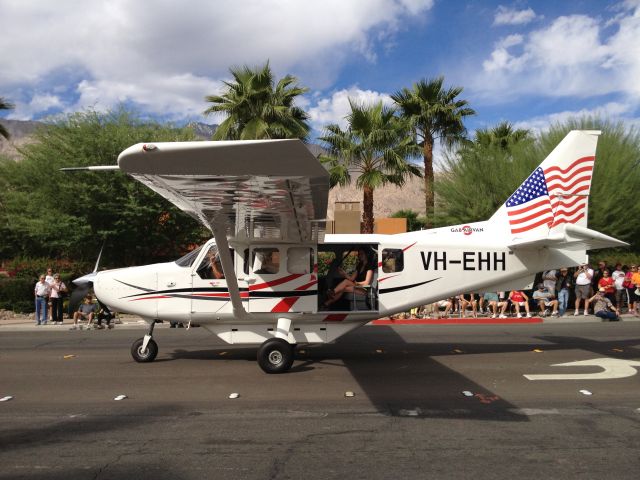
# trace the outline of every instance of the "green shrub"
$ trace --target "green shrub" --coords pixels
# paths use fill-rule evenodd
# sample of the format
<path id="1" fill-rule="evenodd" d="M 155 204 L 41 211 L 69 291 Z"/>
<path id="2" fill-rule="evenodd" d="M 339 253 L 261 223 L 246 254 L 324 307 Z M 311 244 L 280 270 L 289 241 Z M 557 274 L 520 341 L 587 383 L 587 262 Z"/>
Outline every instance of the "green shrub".
<path id="1" fill-rule="evenodd" d="M 0 278 L 0 309 L 10 310 L 19 313 L 30 313 L 35 311 L 34 296 L 34 288 L 36 280 L 21 278 Z"/>

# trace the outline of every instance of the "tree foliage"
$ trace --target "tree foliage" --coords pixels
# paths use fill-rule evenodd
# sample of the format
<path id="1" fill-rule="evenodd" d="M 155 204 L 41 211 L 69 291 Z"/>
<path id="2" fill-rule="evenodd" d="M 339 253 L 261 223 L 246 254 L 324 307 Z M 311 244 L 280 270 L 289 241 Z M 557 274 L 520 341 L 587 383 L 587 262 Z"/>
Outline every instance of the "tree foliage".
<path id="1" fill-rule="evenodd" d="M 11 103 L 2 97 L 0 97 L 0 110 L 10 110 L 14 108 L 14 104 Z M 10 135 L 6 128 L 1 123 L 0 125 L 0 136 L 4 137 L 5 139 L 9 139 Z"/>
<path id="2" fill-rule="evenodd" d="M 427 219 L 423 217 L 419 217 L 419 213 L 410 209 L 402 209 L 390 215 L 390 218 L 405 218 L 407 221 L 407 231 L 418 231 L 426 228 Z"/>
<path id="3" fill-rule="evenodd" d="M 207 96 L 205 101 L 213 103 L 204 113 L 208 114 L 220 112 L 226 114 L 226 119 L 217 127 L 213 140 L 232 140 L 306 138 L 310 129 L 307 122 L 308 116 L 305 111 L 295 105 L 295 98 L 307 92 L 307 88 L 298 86 L 296 77 L 288 75 L 276 82 L 268 62 L 264 66 L 252 68 L 247 66 L 230 68 L 233 82 L 225 82 L 224 94 Z"/>
<path id="4" fill-rule="evenodd" d="M 40 129 L 35 134 L 35 142 L 22 149 L 24 159 L 18 162 L 0 161 L 0 235 L 3 240 L 0 244 L 0 258 L 6 259 L 21 256 L 60 258 L 71 258 L 88 261 L 95 259 L 104 241 L 105 246 L 104 265 L 117 266 L 146 263 L 175 257 L 183 252 L 186 246 L 203 238 L 203 231 L 196 222 L 140 183 L 118 171 L 98 172 L 60 172 L 61 167 L 115 164 L 120 152 L 135 143 L 144 142 L 192 140 L 190 131 L 140 121 L 128 112 L 122 110 L 106 114 L 91 112 L 77 113 Z"/>
<path id="5" fill-rule="evenodd" d="M 468 101 L 458 98 L 463 91 L 463 87 L 456 87 L 444 88 L 444 76 L 431 79 L 423 79 L 414 84 L 412 88 L 404 88 L 391 96 L 399 108 L 402 116 L 409 121 L 413 128 L 418 144 L 422 146 L 424 166 L 425 196 L 425 209 L 428 227 L 432 225 L 435 201 L 434 190 L 433 149 L 436 141 L 447 147 L 451 147 L 465 140 L 466 130 L 464 123 L 465 117 L 474 115 L 475 111 L 468 106 Z"/>
<path id="6" fill-rule="evenodd" d="M 473 143 L 445 155 L 445 169 L 437 185 L 439 204 L 438 224 L 463 223 L 488 219 L 572 129 L 603 130 L 597 145 L 596 159 L 589 201 L 589 227 L 630 243 L 635 251 L 639 250 L 640 223 L 634 220 L 640 217 L 640 204 L 637 200 L 637 189 L 640 184 L 640 134 L 635 130 L 595 118 L 585 117 L 554 125 L 549 131 L 542 133 L 532 140 L 514 142 L 506 149 L 495 143 Z"/>
<path id="7" fill-rule="evenodd" d="M 329 170 L 331 186 L 350 184 L 352 172 L 357 176 L 356 187 L 363 191 L 363 233 L 373 233 L 374 222 L 373 209 L 373 194 L 375 189 L 387 184 L 402 186 L 410 174 L 420 176 L 420 170 L 406 160 L 415 155 L 419 148 L 413 141 L 407 123 L 397 117 L 394 109 L 383 106 L 382 101 L 370 105 L 360 104 L 350 99 L 351 111 L 347 117 L 348 125 L 346 131 L 336 124 L 325 126 L 325 135 L 319 138 L 325 143 L 329 154 L 319 157 Z"/>

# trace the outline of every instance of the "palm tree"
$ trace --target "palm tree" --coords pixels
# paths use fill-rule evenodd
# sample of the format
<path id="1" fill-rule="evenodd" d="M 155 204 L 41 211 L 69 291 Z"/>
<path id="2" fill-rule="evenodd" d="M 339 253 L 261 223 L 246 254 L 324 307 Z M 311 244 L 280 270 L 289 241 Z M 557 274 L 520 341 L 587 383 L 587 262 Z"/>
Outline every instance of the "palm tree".
<path id="1" fill-rule="evenodd" d="M 484 146 L 496 146 L 506 151 L 510 151 L 513 145 L 523 141 L 532 141 L 533 139 L 530 131 L 525 129 L 514 129 L 510 122 L 504 121 L 494 127 L 486 129 L 478 129 L 475 133 L 474 143 Z"/>
<path id="2" fill-rule="evenodd" d="M 0 97 L 0 110 L 9 110 L 15 108 L 15 105 L 5 100 L 4 98 Z M 6 128 L 1 124 L 0 125 L 0 136 L 4 137 L 5 139 L 9 139 L 10 135 Z"/>
<path id="3" fill-rule="evenodd" d="M 464 118 L 475 113 L 466 100 L 455 99 L 464 91 L 462 87 L 443 88 L 444 76 L 433 79 L 424 79 L 414 84 L 412 89 L 404 88 L 391 96 L 400 109 L 401 115 L 412 124 L 419 143 L 423 147 L 425 191 L 425 199 L 427 226 L 431 228 L 434 208 L 433 173 L 433 148 L 436 140 L 449 147 L 463 140 L 466 132 L 463 122 Z"/>
<path id="4" fill-rule="evenodd" d="M 357 175 L 356 186 L 363 191 L 363 233 L 373 233 L 374 220 L 373 211 L 374 202 L 373 198 L 374 190 L 386 184 L 403 185 L 409 175 L 421 176 L 420 169 L 408 163 L 406 159 L 420 154 L 420 148 L 412 139 L 410 127 L 406 122 L 395 115 L 395 109 L 383 106 L 382 101 L 369 105 L 361 104 L 349 99 L 351 111 L 347 116 L 348 127 L 345 131 L 338 124 L 331 124 L 325 127 L 325 134 L 319 139 L 324 142 L 329 155 L 321 155 L 320 159 L 329 169 L 331 186 L 350 184 L 352 174 Z"/>
<path id="5" fill-rule="evenodd" d="M 229 68 L 234 80 L 229 82 L 224 81 L 225 87 L 223 94 L 206 96 L 206 101 L 214 104 L 205 110 L 205 114 L 221 112 L 228 116 L 218 127 L 213 136 L 214 140 L 276 139 L 287 138 L 299 138 L 304 140 L 307 136 L 310 128 L 307 122 L 308 116 L 303 110 L 295 105 L 296 97 L 305 93 L 308 89 L 297 85 L 297 78 L 287 75 L 276 83 L 268 61 L 264 66 L 252 68 L 246 66 Z"/>

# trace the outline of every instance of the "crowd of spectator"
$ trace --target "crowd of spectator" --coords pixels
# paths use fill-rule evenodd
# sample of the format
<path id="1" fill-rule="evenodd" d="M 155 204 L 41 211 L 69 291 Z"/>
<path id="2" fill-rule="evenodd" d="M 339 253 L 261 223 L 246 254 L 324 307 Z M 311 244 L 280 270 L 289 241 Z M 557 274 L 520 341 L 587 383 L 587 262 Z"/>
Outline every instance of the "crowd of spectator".
<path id="1" fill-rule="evenodd" d="M 69 296 L 69 289 L 61 279 L 58 273 L 53 273 L 52 269 L 48 268 L 46 274 L 41 274 L 34 287 L 35 307 L 35 325 L 45 325 L 49 322 L 54 325 L 62 325 L 64 320 L 64 300 Z M 113 317 L 112 313 L 105 307 L 96 302 L 91 294 L 87 294 L 81 301 L 79 306 L 75 312 L 68 312 L 73 315 L 73 329 L 85 327 L 90 328 L 96 320 L 95 327 L 99 329 L 104 328 L 102 322 L 106 323 L 107 328 L 113 328 L 111 321 Z M 86 323 L 82 324 L 83 319 Z"/>
<path id="2" fill-rule="evenodd" d="M 563 268 L 541 272 L 536 278 L 535 288 L 529 291 L 514 290 L 506 292 L 465 293 L 414 309 L 410 312 L 409 317 L 436 318 L 455 316 L 470 316 L 474 318 L 482 314 L 494 318 L 506 318 L 510 315 L 520 318 L 524 315 L 531 317 L 533 313 L 543 316 L 567 316 L 567 311 L 573 306 L 573 316 L 593 314 L 605 320 L 618 320 L 620 315 L 625 312 L 640 317 L 640 273 L 637 265 L 626 266 L 618 263 L 612 268 L 601 260 L 595 269 L 586 263 L 574 268 Z"/>

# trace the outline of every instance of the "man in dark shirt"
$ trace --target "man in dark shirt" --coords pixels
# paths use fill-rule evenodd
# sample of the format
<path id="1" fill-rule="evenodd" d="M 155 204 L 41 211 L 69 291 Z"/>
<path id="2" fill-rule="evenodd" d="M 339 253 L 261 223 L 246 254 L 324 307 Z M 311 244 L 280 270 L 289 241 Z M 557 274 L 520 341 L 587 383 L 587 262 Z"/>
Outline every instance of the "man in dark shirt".
<path id="1" fill-rule="evenodd" d="M 568 268 L 564 267 L 560 269 L 556 283 L 556 288 L 558 304 L 559 314 L 560 316 L 564 316 L 568 305 L 569 297 L 569 293 L 573 285 L 573 276 L 569 273 Z"/>

